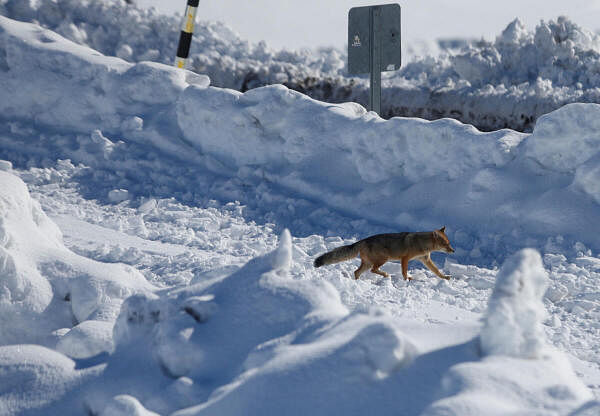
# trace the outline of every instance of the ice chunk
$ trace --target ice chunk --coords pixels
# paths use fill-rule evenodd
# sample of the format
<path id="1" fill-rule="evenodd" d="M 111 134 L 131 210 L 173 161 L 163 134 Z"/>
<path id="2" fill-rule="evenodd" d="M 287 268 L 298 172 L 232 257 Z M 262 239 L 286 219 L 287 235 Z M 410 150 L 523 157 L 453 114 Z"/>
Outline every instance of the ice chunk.
<path id="1" fill-rule="evenodd" d="M 109 200 L 114 203 L 116 203 L 124 201 L 129 199 L 129 194 L 128 190 L 122 189 L 115 189 L 110 191 L 109 190 L 108 196 Z"/>

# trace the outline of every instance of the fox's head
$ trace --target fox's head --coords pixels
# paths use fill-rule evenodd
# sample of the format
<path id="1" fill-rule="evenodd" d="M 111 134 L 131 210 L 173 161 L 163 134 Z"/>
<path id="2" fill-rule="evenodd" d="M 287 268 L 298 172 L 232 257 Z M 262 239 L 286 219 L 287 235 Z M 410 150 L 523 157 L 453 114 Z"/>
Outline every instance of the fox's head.
<path id="1" fill-rule="evenodd" d="M 434 240 L 438 249 L 441 251 L 444 251 L 448 253 L 454 253 L 455 251 L 451 245 L 445 233 L 445 226 L 438 230 L 435 230 L 433 234 L 434 236 Z"/>

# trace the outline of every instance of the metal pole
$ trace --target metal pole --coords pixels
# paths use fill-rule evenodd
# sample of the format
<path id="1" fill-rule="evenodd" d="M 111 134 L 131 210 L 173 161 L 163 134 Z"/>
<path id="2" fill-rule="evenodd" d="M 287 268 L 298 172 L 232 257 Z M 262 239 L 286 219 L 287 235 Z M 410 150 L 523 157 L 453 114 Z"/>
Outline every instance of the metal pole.
<path id="1" fill-rule="evenodd" d="M 370 81 L 369 104 L 369 110 L 374 111 L 379 115 L 381 111 L 381 58 L 379 28 L 380 28 L 380 18 L 381 12 L 380 8 L 375 6 L 370 8 L 369 13 L 370 45 Z"/>
<path id="2" fill-rule="evenodd" d="M 187 4 L 184 17 L 184 21 L 179 40 L 176 58 L 174 65 L 179 68 L 184 68 L 186 60 L 188 57 L 192 39 L 197 8 L 199 4 L 199 0 L 187 0 Z"/>

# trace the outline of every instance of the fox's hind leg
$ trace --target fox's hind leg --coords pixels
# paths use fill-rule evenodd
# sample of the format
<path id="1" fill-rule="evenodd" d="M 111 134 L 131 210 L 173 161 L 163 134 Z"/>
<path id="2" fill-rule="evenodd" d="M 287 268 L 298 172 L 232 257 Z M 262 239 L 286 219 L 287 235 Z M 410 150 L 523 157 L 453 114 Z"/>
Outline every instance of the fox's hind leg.
<path id="1" fill-rule="evenodd" d="M 402 265 L 402 273 L 405 281 L 406 280 L 412 280 L 412 278 L 408 276 L 408 265 L 409 257 L 407 256 L 403 257 L 402 257 L 401 261 Z"/>
<path id="2" fill-rule="evenodd" d="M 354 272 L 355 278 L 357 280 L 359 279 L 360 275 L 370 267 L 372 266 L 372 264 L 362 259 L 361 260 L 361 264 L 358 269 Z"/>
<path id="3" fill-rule="evenodd" d="M 373 265 L 370 272 L 378 274 L 384 277 L 389 277 L 389 274 L 383 271 L 379 270 L 379 266 L 380 267 L 387 261 L 385 260 L 381 261 L 376 261 Z"/>

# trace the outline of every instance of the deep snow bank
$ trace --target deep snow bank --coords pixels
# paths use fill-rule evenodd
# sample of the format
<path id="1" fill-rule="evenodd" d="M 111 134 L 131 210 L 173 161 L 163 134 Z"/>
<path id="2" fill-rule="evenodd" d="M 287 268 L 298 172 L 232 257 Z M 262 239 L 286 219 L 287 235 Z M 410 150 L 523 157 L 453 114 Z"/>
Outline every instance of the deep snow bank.
<path id="1" fill-rule="evenodd" d="M 522 131 L 531 131 L 537 118 L 568 103 L 577 102 L 600 102 L 600 79 L 596 70 L 600 60 L 599 36 L 560 16 L 557 20 L 543 21 L 531 32 L 516 18 L 494 41 L 463 42 L 462 49 L 452 46 L 437 57 L 425 56 L 414 49 L 414 41 L 403 45 L 404 67 L 396 73 L 388 73 L 382 97 L 383 114 L 387 116 L 414 116 L 429 119 L 449 117 L 489 130 L 508 127 Z M 368 82 L 364 79 L 347 77 L 345 52 L 330 48 L 314 51 L 272 51 L 265 43 L 251 44 L 220 23 L 203 21 L 198 24 L 192 45 L 190 66 L 195 72 L 209 75 L 214 85 L 244 91 L 269 84 L 280 83 L 320 100 L 331 102 L 354 101 L 366 105 L 368 98 Z M 107 55 L 117 56 L 132 62 L 148 60 L 170 64 L 175 54 L 180 27 L 180 17 L 160 15 L 154 10 L 139 9 L 120 0 L 60 0 L 45 2 L 29 0 L 0 0 L 0 13 L 14 19 L 37 22 L 79 44 L 89 46 Z"/>
<path id="2" fill-rule="evenodd" d="M 131 62 L 152 61 L 171 64 L 174 59 L 181 26 L 181 16 L 170 16 L 158 14 L 155 9 L 142 9 L 119 0 L 102 0 L 98 1 L 62 0 L 47 2 L 38 2 L 30 0 L 0 0 L 0 13 L 13 19 L 38 23 L 79 44 L 88 46 L 106 55 L 117 56 Z M 196 72 L 209 75 L 217 86 L 238 89 L 246 89 L 273 83 L 278 83 L 337 74 L 345 65 L 345 59 L 340 51 L 328 47 L 317 51 L 274 51 L 263 42 L 252 44 L 244 40 L 221 22 L 199 21 L 196 26 L 190 53 L 190 65 Z"/>
<path id="3" fill-rule="evenodd" d="M 144 293 L 153 289 L 136 269 L 118 264 L 102 264 L 74 254 L 63 245 L 60 231 L 41 209 L 39 203 L 31 198 L 23 181 L 9 172 L 0 170 L 0 327 L 0 345 L 15 343 L 36 343 L 54 347 L 58 341 L 60 350 L 73 357 L 79 358 L 91 356 L 103 351 L 111 351 L 112 340 L 106 336 L 119 312 L 121 301 L 134 293 Z M 76 335 L 83 331 L 84 335 Z"/>
<path id="4" fill-rule="evenodd" d="M 448 119 L 431 122 L 415 119 L 395 118 L 385 122 L 354 104 L 328 105 L 281 87 L 271 86 L 241 94 L 226 90 L 192 87 L 185 90 L 177 103 L 178 121 L 185 135 L 202 153 L 209 154 L 235 175 L 251 182 L 266 178 L 298 193 L 323 202 L 339 211 L 385 224 L 391 229 L 432 229 L 440 224 L 448 224 L 451 229 L 451 240 L 457 240 L 461 255 L 488 255 L 504 246 L 544 245 L 549 237 L 560 235 L 598 247 L 593 227 L 599 215 L 597 185 L 599 136 L 594 115 L 600 107 L 592 104 L 572 104 L 543 117 L 533 135 L 524 135 L 508 130 L 486 133 Z"/>
<path id="5" fill-rule="evenodd" d="M 15 22 L 0 16 L 0 48 L 3 58 L 0 87 L 11 95 L 0 103 L 2 117 L 35 123 L 34 127 L 61 131 L 63 136 L 44 136 L 44 141 L 63 157 L 94 164 L 98 168 L 129 171 L 131 163 L 114 151 L 128 142 L 184 162 L 183 167 L 201 167 L 221 177 L 234 178 L 247 186 L 276 186 L 349 215 L 385 225 L 389 229 L 429 229 L 448 224 L 451 239 L 459 249 L 457 255 L 490 258 L 504 247 L 543 246 L 559 235 L 565 245 L 581 242 L 596 250 L 599 244 L 594 231 L 599 219 L 597 178 L 599 170 L 597 116 L 600 106 L 593 104 L 571 104 L 541 118 L 531 136 L 508 130 L 486 133 L 452 120 L 428 121 L 396 118 L 386 122 L 353 103 L 329 105 L 276 85 L 242 93 L 207 86 L 209 79 L 163 65 L 147 63 L 129 64 L 117 58 L 107 58 L 33 25 Z M 198 187 L 200 178 L 181 176 L 176 181 L 190 196 L 207 191 Z M 156 164 L 156 156 L 152 156 L 152 169 L 171 169 L 170 162 Z M 313 220 L 327 223 L 327 211 L 314 212 Z M 231 199 L 243 197 L 236 188 L 230 191 Z M 95 129 L 110 133 L 116 139 L 110 140 Z M 40 102 L 50 108 L 40 112 Z M 294 217 L 294 208 L 285 212 Z M 65 101 L 64 94 L 74 97 Z"/>
<path id="6" fill-rule="evenodd" d="M 579 102 L 600 103 L 600 79 L 597 68 L 600 63 L 600 36 L 575 24 L 563 16 L 547 22 L 541 21 L 533 31 L 528 31 L 517 18 L 492 42 L 469 42 L 461 50 L 451 50 L 438 56 L 408 60 L 400 71 L 386 74 L 382 94 L 382 114 L 387 118 L 394 116 L 410 116 L 433 120 L 445 117 L 453 118 L 487 131 L 508 128 L 528 132 L 532 131 L 538 118 L 568 103 Z M 338 74 L 324 73 L 300 79 L 296 76 L 279 76 L 276 82 L 262 73 L 272 74 L 264 69 L 252 79 L 254 87 L 278 82 L 307 94 L 316 99 L 335 103 L 353 101 L 366 106 L 368 102 L 368 84 L 366 79 L 350 78 L 346 73 L 346 56 L 340 56 L 345 66 Z M 195 71 L 202 72 L 202 67 L 193 67 Z"/>

